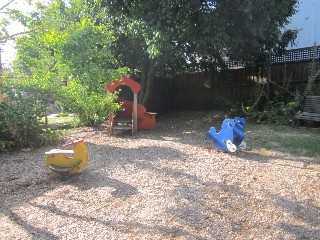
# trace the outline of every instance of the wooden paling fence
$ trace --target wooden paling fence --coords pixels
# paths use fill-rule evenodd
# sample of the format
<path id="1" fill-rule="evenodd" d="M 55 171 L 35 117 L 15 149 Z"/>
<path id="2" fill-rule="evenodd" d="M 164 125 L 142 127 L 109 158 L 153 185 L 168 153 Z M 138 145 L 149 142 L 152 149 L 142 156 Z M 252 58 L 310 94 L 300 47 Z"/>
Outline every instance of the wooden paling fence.
<path id="1" fill-rule="evenodd" d="M 320 69 L 320 45 L 315 47 L 304 48 L 291 50 L 285 55 L 275 56 L 272 57 L 272 63 L 270 67 L 270 75 L 271 81 L 287 89 L 291 92 L 298 92 L 301 94 L 303 93 L 307 84 L 309 78 L 313 71 Z M 272 89 L 271 94 L 275 91 L 281 91 L 278 85 L 272 85 Z M 320 76 L 317 76 L 316 80 L 316 84 L 320 84 Z"/>
<path id="2" fill-rule="evenodd" d="M 311 64 L 318 69 L 320 68 L 320 46 L 300 49 L 288 51 L 286 55 L 272 56 L 272 63 L 269 68 L 269 73 L 264 76 L 259 76 L 260 74 L 255 70 L 242 67 L 238 67 L 231 65 L 229 69 L 218 71 L 211 71 L 214 73 L 206 73 L 202 72 L 194 73 L 188 73 L 181 75 L 174 79 L 170 88 L 169 92 L 171 108 L 175 109 L 186 110 L 217 109 L 222 108 L 228 103 L 245 103 L 256 100 L 258 90 L 265 88 L 270 97 L 274 96 L 275 92 L 280 92 L 286 89 L 291 92 L 298 92 L 302 94 L 306 86 L 307 82 L 312 70 Z M 316 81 L 320 86 L 320 77 L 318 76 Z"/>
<path id="3" fill-rule="evenodd" d="M 185 74 L 178 77 L 173 82 L 170 93 L 170 100 L 172 108 L 177 109 L 191 110 L 212 109 L 223 107 L 229 103 L 236 102 L 246 102 L 250 100 L 257 87 L 257 82 L 262 81 L 245 69 L 235 69 L 233 70 L 227 70 L 217 74 L 211 75 L 207 73 L 201 73 Z"/>

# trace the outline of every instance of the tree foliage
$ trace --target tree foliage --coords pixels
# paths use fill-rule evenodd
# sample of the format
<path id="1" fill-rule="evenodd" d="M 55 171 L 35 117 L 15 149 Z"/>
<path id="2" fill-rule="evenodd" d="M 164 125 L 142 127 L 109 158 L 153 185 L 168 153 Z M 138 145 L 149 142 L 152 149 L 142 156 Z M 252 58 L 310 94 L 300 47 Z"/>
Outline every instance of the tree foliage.
<path id="1" fill-rule="evenodd" d="M 0 12 L 2 16 L 0 19 L 0 43 L 5 43 L 8 38 L 9 34 L 7 30 L 7 25 L 8 27 L 9 23 L 8 19 L 3 17 L 5 15 L 6 9 L 15 1 L 13 0 L 9 0 L 1 4 L 0 7 Z"/>
<path id="2" fill-rule="evenodd" d="M 253 60 L 260 55 L 275 49 L 285 47 L 294 39 L 296 31 L 291 30 L 283 31 L 283 27 L 288 23 L 290 18 L 295 12 L 295 6 L 298 0 L 245 0 L 178 0 L 167 1 L 163 0 L 158 1 L 146 0 L 112 0 L 108 2 L 113 13 L 117 14 L 121 13 L 133 19 L 143 21 L 147 27 L 159 32 L 163 39 L 168 39 L 167 43 L 183 46 L 187 55 L 191 58 L 197 56 L 213 56 L 217 58 L 221 55 L 221 51 L 226 50 L 229 56 L 235 59 L 242 60 Z"/>
<path id="3" fill-rule="evenodd" d="M 245 0 L 174 0 L 170 1 L 164 0 L 155 1 L 151 0 L 106 0 L 111 16 L 118 16 L 122 19 L 128 19 L 133 23 L 137 23 L 134 28 L 138 35 L 146 45 L 140 49 L 143 54 L 141 59 L 150 64 L 137 66 L 141 73 L 141 81 L 147 93 L 143 101 L 146 105 L 150 93 L 147 89 L 152 89 L 152 79 L 157 74 L 163 74 L 163 69 L 172 70 L 178 72 L 181 68 L 170 68 L 174 62 L 185 69 L 191 67 L 198 69 L 211 68 L 218 65 L 223 65 L 222 57 L 226 55 L 230 59 L 252 64 L 266 65 L 270 52 L 282 50 L 296 38 L 297 30 L 288 30 L 284 31 L 283 27 L 288 23 L 290 18 L 295 12 L 295 6 L 298 0 Z M 127 34 L 123 34 L 128 43 L 132 40 Z M 141 35 L 141 29 L 145 30 L 149 34 Z M 117 21 L 118 25 L 122 26 L 123 21 Z M 140 44 L 138 48 L 131 48 L 135 51 L 139 50 Z"/>
<path id="4" fill-rule="evenodd" d="M 50 94 L 54 99 L 58 100 L 63 107 L 68 110 L 77 113 L 82 121 L 87 124 L 93 124 L 98 123 L 107 117 L 107 111 L 118 107 L 113 102 L 112 96 L 105 89 L 105 83 L 112 80 L 120 77 L 128 69 L 120 67 L 110 50 L 110 46 L 114 38 L 107 24 L 96 24 L 96 20 L 90 17 L 88 8 L 83 8 L 82 1 L 76 0 L 67 4 L 63 1 L 53 1 L 48 6 L 44 5 L 38 5 L 37 14 L 31 14 L 28 19 L 28 25 L 30 29 L 34 29 L 28 35 L 17 39 L 17 47 L 18 53 L 14 66 L 16 78 L 14 83 L 18 86 L 22 86 L 26 89 L 36 89 L 46 94 Z"/>
<path id="5" fill-rule="evenodd" d="M 33 31 L 24 39 L 18 40 L 19 58 L 16 66 L 31 77 L 35 84 L 42 82 L 41 86 L 50 83 L 45 89 L 59 90 L 58 84 L 62 81 L 75 81 L 90 92 L 102 92 L 104 82 L 120 76 L 119 72 L 127 67 L 133 72 L 139 73 L 139 80 L 143 86 L 139 97 L 140 101 L 148 107 L 154 89 L 153 83 L 156 76 L 172 76 L 177 73 L 192 67 L 202 69 L 223 64 L 222 58 L 225 54 L 231 59 L 249 63 L 266 63 L 270 52 L 283 50 L 296 36 L 296 30 L 282 30 L 295 12 L 296 0 L 174 0 L 170 1 L 136 0 L 56 0 L 47 5 L 38 4 L 38 10 L 25 18 L 28 26 Z"/>

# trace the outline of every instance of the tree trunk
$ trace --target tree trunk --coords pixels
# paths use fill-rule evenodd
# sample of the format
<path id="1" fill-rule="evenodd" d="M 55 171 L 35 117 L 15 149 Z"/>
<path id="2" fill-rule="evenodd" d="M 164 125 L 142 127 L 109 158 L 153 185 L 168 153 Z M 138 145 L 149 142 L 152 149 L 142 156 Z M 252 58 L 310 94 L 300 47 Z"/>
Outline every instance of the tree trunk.
<path id="1" fill-rule="evenodd" d="M 143 64 L 141 67 L 141 82 L 142 88 L 139 94 L 139 103 L 141 103 L 146 106 L 147 110 L 150 105 L 150 97 L 152 96 L 152 92 L 154 83 L 155 71 L 156 61 L 153 59 L 147 59 Z"/>
<path id="2" fill-rule="evenodd" d="M 148 63 L 147 61 L 143 61 L 141 68 L 141 84 L 142 88 L 140 92 L 139 93 L 139 103 L 142 103 L 143 101 L 144 96 L 146 91 L 147 82 L 148 70 Z"/>
<path id="3" fill-rule="evenodd" d="M 146 106 L 147 110 L 150 106 L 150 99 L 151 99 L 154 82 L 155 75 L 155 71 L 156 61 L 152 59 L 148 61 L 149 62 L 147 78 L 144 95 L 142 100 L 142 104 Z"/>

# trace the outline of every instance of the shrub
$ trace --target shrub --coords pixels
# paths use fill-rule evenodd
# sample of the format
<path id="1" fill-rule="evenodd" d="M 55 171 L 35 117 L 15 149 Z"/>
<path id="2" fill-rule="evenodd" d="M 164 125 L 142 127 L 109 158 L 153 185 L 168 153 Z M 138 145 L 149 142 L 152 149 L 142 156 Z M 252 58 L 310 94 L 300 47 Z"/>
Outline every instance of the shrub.
<path id="1" fill-rule="evenodd" d="M 245 114 L 253 119 L 258 123 L 271 123 L 283 125 L 288 125 L 292 123 L 293 114 L 295 113 L 297 109 L 300 106 L 298 97 L 287 96 L 276 94 L 273 100 L 268 100 L 264 95 L 257 103 L 250 106 L 245 107 L 244 110 Z"/>
<path id="2" fill-rule="evenodd" d="M 60 92 L 59 104 L 63 106 L 66 111 L 74 113 L 78 116 L 81 123 L 87 125 L 96 125 L 101 123 L 106 120 L 108 115 L 108 111 L 116 110 L 119 106 L 115 103 L 113 103 L 113 95 L 109 93 L 104 89 L 100 91 L 90 91 L 84 86 L 80 84 L 75 81 L 69 81 L 67 86 L 62 88 Z"/>
<path id="3" fill-rule="evenodd" d="M 4 151 L 10 148 L 17 148 L 34 147 L 42 145 L 45 142 L 49 142 L 48 139 L 51 139 L 50 142 L 55 141 L 55 138 L 53 138 L 47 134 L 40 128 L 38 119 L 43 115 L 43 111 L 44 107 L 42 102 L 35 96 L 31 96 L 16 90 L 14 95 L 12 91 L 8 93 L 11 97 L 10 103 L 0 103 L 0 151 Z"/>
<path id="4" fill-rule="evenodd" d="M 14 146 L 15 145 L 20 148 L 30 146 L 37 144 L 37 142 L 40 130 L 37 119 L 39 115 L 39 110 L 30 100 L 25 97 L 20 93 L 18 93 L 15 101 L 9 104 L 3 103 L 0 106 L 1 107 L 0 114 L 0 126 L 2 139 L 5 140 L 14 142 Z"/>

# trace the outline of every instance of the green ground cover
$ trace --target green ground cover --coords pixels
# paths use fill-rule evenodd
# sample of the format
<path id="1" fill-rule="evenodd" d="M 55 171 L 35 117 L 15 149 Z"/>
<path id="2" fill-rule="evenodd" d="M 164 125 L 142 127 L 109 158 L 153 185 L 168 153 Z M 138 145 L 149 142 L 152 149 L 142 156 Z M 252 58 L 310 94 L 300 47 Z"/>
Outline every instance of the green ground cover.
<path id="1" fill-rule="evenodd" d="M 299 156 L 314 157 L 320 156 L 320 128 L 311 128 L 303 127 L 293 128 L 288 126 L 284 126 L 267 124 L 249 124 L 247 129 L 249 129 L 246 135 L 246 142 L 249 143 L 250 141 L 250 147 L 258 148 L 262 148 L 268 150 L 273 150 L 278 151 L 287 152 L 293 155 Z"/>

